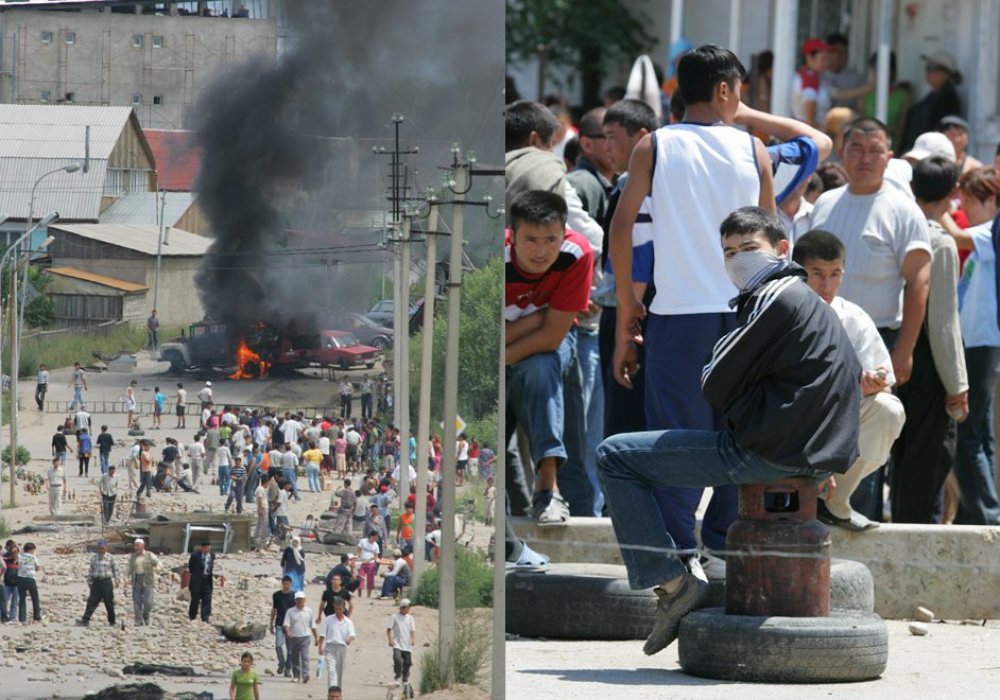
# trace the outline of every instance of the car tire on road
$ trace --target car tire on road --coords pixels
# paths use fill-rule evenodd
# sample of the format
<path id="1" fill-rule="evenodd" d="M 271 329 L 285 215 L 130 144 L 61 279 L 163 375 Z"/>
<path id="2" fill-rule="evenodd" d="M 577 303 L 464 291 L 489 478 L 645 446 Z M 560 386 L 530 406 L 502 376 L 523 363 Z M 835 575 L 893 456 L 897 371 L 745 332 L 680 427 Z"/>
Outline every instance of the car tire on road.
<path id="1" fill-rule="evenodd" d="M 678 641 L 679 662 L 686 673 L 709 678 L 746 682 L 779 683 L 816 683 L 862 681 L 877 678 L 885 671 L 888 657 L 888 632 L 885 622 L 873 613 L 839 610 L 832 611 L 828 617 L 777 617 L 726 615 L 723 608 L 709 608 L 692 612 L 682 617 Z"/>
<path id="2" fill-rule="evenodd" d="M 554 564 L 545 572 L 507 572 L 506 577 L 506 632 L 522 636 L 559 639 L 612 640 L 644 640 L 651 631 L 657 600 L 651 589 L 633 590 L 629 588 L 624 567 L 619 565 L 574 563 L 570 564 Z M 831 562 L 831 608 L 871 613 L 874 605 L 874 588 L 871 573 L 863 563 L 834 558 Z M 724 601 L 724 584 L 717 582 L 712 584 L 707 605 L 722 605 Z"/>

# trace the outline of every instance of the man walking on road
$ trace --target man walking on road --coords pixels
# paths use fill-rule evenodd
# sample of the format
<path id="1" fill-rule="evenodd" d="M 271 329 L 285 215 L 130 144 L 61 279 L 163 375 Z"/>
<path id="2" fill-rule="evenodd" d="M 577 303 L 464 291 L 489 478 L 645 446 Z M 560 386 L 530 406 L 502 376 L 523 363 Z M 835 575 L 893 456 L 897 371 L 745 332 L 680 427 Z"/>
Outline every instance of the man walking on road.
<path id="1" fill-rule="evenodd" d="M 99 486 L 102 499 L 102 512 L 105 524 L 110 523 L 112 518 L 117 497 L 117 493 L 119 482 L 114 465 L 110 465 L 106 474 L 102 475 Z"/>
<path id="2" fill-rule="evenodd" d="M 294 594 L 295 606 L 286 612 L 283 624 L 284 633 L 288 644 L 289 663 L 291 667 L 293 677 L 296 681 L 301 679 L 302 683 L 307 683 L 310 675 L 309 656 L 309 641 L 311 635 L 314 642 L 319 644 L 312 610 L 305 605 L 306 595 L 302 590 Z"/>
<path id="3" fill-rule="evenodd" d="M 193 553 L 188 561 L 188 569 L 190 573 L 189 589 L 191 594 L 191 599 L 188 614 L 189 620 L 194 621 L 199 613 L 199 604 L 202 622 L 209 622 L 212 608 L 213 578 L 215 558 L 209 541 L 201 541 L 200 551 Z"/>
<path id="4" fill-rule="evenodd" d="M 115 626 L 114 586 L 120 582 L 119 574 L 115 560 L 107 551 L 107 541 L 102 539 L 97 542 L 98 551 L 92 556 L 87 578 L 89 589 L 89 595 L 80 625 L 87 626 L 99 603 L 103 602 L 106 610 L 109 625 Z"/>
<path id="5" fill-rule="evenodd" d="M 49 374 L 46 365 L 40 363 L 36 380 L 36 388 L 34 397 L 38 408 L 40 411 L 44 409 L 44 401 L 48 386 Z"/>
<path id="6" fill-rule="evenodd" d="M 328 687 L 343 686 L 343 678 L 347 647 L 356 638 L 353 622 L 345 615 L 346 601 L 342 598 L 336 598 L 334 602 L 334 614 L 326 617 L 319 630 L 319 642 L 318 653 L 324 659 L 328 674 Z"/>
<path id="7" fill-rule="evenodd" d="M 393 649 L 393 664 L 394 680 L 405 685 L 409 683 L 409 675 L 412 664 L 412 651 L 415 644 L 415 622 L 410 612 L 411 601 L 404 597 L 399 603 L 399 611 L 390 616 L 386 630 L 389 647 Z"/>
<path id="8" fill-rule="evenodd" d="M 147 320 L 148 345 L 150 351 L 155 351 L 158 346 L 158 332 L 159 322 L 156 309 L 153 309 L 150 316 Z"/>
<path id="9" fill-rule="evenodd" d="M 79 362 L 75 362 L 71 381 L 69 385 L 74 389 L 74 396 L 69 408 L 72 411 L 78 407 L 83 410 L 86 405 L 82 395 L 83 391 L 88 389 L 85 372 Z"/>
<path id="10" fill-rule="evenodd" d="M 145 550 L 145 541 L 138 537 L 134 542 L 134 552 L 130 556 L 126 572 L 127 581 L 131 581 L 135 623 L 136 627 L 150 624 L 150 616 L 154 601 L 155 583 L 155 572 L 159 565 L 159 560 L 155 555 Z"/>

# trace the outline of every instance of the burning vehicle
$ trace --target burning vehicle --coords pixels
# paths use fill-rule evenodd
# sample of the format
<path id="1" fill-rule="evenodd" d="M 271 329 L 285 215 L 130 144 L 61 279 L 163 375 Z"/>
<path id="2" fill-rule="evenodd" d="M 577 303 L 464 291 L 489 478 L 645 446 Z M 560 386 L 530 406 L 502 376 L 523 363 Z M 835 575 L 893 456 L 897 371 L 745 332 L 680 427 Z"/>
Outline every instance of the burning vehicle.
<path id="1" fill-rule="evenodd" d="M 329 330 L 301 333 L 292 328 L 283 331 L 263 323 L 256 323 L 241 329 L 234 329 L 221 322 L 206 320 L 191 324 L 186 335 L 160 346 L 159 361 L 169 363 L 172 371 L 178 372 L 194 369 L 215 369 L 227 372 L 230 379 L 251 379 L 265 377 L 273 373 L 312 366 L 334 367 L 344 370 L 362 366 L 371 370 L 381 358 L 381 351 L 374 347 L 363 345 L 351 333 Z"/>

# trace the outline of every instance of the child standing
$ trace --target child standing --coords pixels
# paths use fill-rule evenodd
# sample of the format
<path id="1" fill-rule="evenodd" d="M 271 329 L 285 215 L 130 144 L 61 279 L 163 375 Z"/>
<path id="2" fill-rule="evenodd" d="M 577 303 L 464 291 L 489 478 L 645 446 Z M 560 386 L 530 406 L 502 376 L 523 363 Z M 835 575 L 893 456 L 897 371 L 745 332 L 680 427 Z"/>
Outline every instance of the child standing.
<path id="1" fill-rule="evenodd" d="M 256 670 L 252 669 L 253 663 L 253 655 L 249 652 L 244 652 L 241 657 L 240 668 L 232 673 L 229 694 L 230 700 L 260 700 L 259 689 L 259 678 Z"/>

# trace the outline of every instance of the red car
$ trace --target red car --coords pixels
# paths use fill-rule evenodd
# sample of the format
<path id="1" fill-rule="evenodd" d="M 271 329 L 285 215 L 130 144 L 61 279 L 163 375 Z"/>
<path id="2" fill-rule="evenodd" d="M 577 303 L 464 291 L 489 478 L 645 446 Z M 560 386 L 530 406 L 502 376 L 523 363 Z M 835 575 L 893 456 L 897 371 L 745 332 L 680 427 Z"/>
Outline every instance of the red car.
<path id="1" fill-rule="evenodd" d="M 381 358 L 381 353 L 377 348 L 361 344 L 353 334 L 345 331 L 325 330 L 315 334 L 295 337 L 293 343 L 294 349 L 304 363 L 323 366 L 333 366 L 345 370 L 360 366 L 371 370 Z"/>

